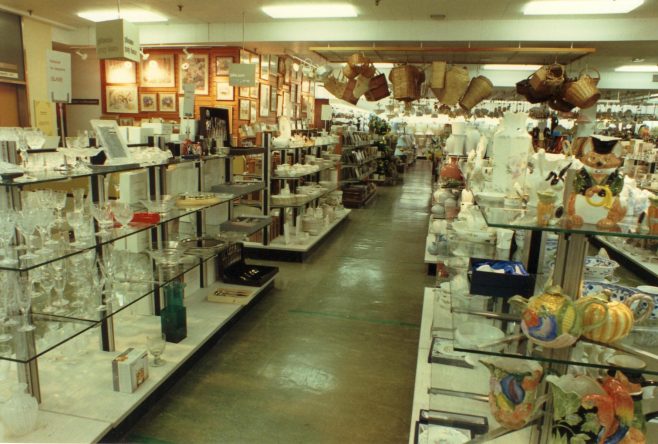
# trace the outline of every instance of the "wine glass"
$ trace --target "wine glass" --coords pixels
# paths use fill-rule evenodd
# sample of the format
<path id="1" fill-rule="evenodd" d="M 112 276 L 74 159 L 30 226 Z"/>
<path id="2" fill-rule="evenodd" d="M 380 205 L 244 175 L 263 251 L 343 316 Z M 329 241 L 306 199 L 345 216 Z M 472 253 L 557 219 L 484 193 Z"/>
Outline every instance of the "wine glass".
<path id="1" fill-rule="evenodd" d="M 57 218 L 56 220 L 59 225 L 64 223 L 63 211 L 66 206 L 67 197 L 67 193 L 62 191 L 53 191 L 53 204 L 56 210 Z"/>
<path id="2" fill-rule="evenodd" d="M 57 307 L 56 313 L 65 313 L 64 307 L 65 307 L 69 304 L 68 300 L 64 298 L 64 293 L 67 281 L 66 277 L 66 271 L 64 265 L 65 260 L 57 260 L 51 264 L 55 273 L 54 272 L 55 289 L 57 296 L 56 300 L 52 302 L 53 306 Z"/>
<path id="3" fill-rule="evenodd" d="M 109 234 L 108 229 L 114 226 L 114 221 L 111 209 L 108 205 L 104 204 L 93 204 L 91 208 L 92 215 L 96 220 L 100 228 L 99 235 L 105 235 Z"/>
<path id="4" fill-rule="evenodd" d="M 111 207 L 114 217 L 121 225 L 123 231 L 127 230 L 129 223 L 132 219 L 134 212 L 130 205 L 122 202 L 115 201 L 111 203 Z"/>
<path id="5" fill-rule="evenodd" d="M 34 259 L 38 256 L 31 252 L 33 248 L 32 241 L 32 235 L 36 227 L 38 221 L 36 211 L 33 209 L 25 209 L 19 212 L 19 215 L 16 221 L 18 230 L 19 230 L 25 239 L 26 245 L 26 253 L 20 259 L 29 260 Z"/>
<path id="6" fill-rule="evenodd" d="M 15 234 L 16 224 L 16 214 L 12 211 L 6 211 L 0 215 L 0 247 L 2 247 L 3 253 L 3 258 L 1 262 L 3 264 L 8 265 L 14 261 L 10 257 L 11 250 L 10 245 Z"/>
<path id="7" fill-rule="evenodd" d="M 55 216 L 50 208 L 43 207 L 35 209 L 36 221 L 36 228 L 41 238 L 41 250 L 48 252 L 52 251 L 46 246 L 50 244 L 50 240 L 51 228 L 56 219 L 55 220 Z"/>
<path id="8" fill-rule="evenodd" d="M 82 243 L 80 241 L 80 229 L 83 223 L 84 223 L 84 219 L 82 211 L 73 211 L 66 213 L 66 220 L 73 230 L 74 237 L 75 241 L 73 244 L 75 246 L 82 246 Z"/>
<path id="9" fill-rule="evenodd" d="M 74 202 L 74 211 L 78 211 L 80 212 L 84 211 L 85 195 L 85 189 L 83 188 L 76 188 L 72 190 L 72 191 Z"/>
<path id="10" fill-rule="evenodd" d="M 153 354 L 154 360 L 152 366 L 157 367 L 164 365 L 164 361 L 161 357 L 165 349 L 166 345 L 166 339 L 164 334 L 160 334 L 158 335 L 150 335 L 146 336 L 146 345 L 147 349 L 152 356 Z"/>
<path id="11" fill-rule="evenodd" d="M 41 310 L 47 314 L 53 314 L 57 309 L 53 306 L 52 299 L 52 291 L 54 287 L 55 283 L 55 278 L 54 271 L 51 265 L 49 264 L 38 268 L 40 276 L 40 280 L 39 281 L 40 285 L 43 290 L 46 297 L 46 306 Z"/>
<path id="12" fill-rule="evenodd" d="M 21 276 L 18 280 L 16 287 L 18 305 L 23 315 L 23 325 L 17 329 L 18 331 L 25 332 L 36 330 L 36 327 L 30 323 L 29 317 L 31 304 L 32 304 L 32 284 L 30 280 L 27 276 Z"/>

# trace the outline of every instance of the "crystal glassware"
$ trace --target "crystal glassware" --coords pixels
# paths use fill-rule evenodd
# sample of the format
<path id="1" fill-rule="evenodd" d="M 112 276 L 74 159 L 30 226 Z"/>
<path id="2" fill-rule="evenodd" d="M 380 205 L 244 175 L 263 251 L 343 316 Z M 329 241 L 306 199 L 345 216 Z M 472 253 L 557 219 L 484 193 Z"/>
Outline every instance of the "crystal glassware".
<path id="1" fill-rule="evenodd" d="M 5 321 L 8 315 L 7 307 L 5 297 L 0 300 L 0 343 L 5 343 L 10 341 L 14 337 L 10 334 L 6 333 L 5 328 Z"/>
<path id="2" fill-rule="evenodd" d="M 60 224 L 64 223 L 63 211 L 66 206 L 67 197 L 67 193 L 62 191 L 54 191 L 53 194 L 53 198 L 54 206 L 57 212 L 57 223 Z"/>
<path id="3" fill-rule="evenodd" d="M 124 231 L 127 229 L 128 225 L 133 218 L 134 212 L 130 205 L 122 202 L 114 201 L 111 205 L 112 212 L 115 218 L 121 225 Z"/>
<path id="4" fill-rule="evenodd" d="M 80 241 L 80 229 L 84 221 L 83 212 L 79 211 L 66 212 L 66 220 L 73 230 L 74 237 L 75 241 L 73 244 L 75 246 L 81 246 L 82 244 Z"/>
<path id="5" fill-rule="evenodd" d="M 8 265 L 14 261 L 11 258 L 11 251 L 10 246 L 15 235 L 16 223 L 16 214 L 12 211 L 6 211 L 0 215 L 0 246 L 3 252 L 3 258 L 0 262 L 5 265 Z"/>
<path id="6" fill-rule="evenodd" d="M 37 214 L 34 209 L 25 209 L 20 212 L 16 221 L 18 230 L 19 230 L 25 239 L 27 252 L 20 258 L 26 260 L 35 259 L 37 256 L 33 253 L 32 236 L 37 225 L 38 221 Z"/>
<path id="7" fill-rule="evenodd" d="M 165 361 L 161 358 L 166 346 L 165 334 L 160 334 L 158 335 L 150 335 L 146 336 L 146 346 L 149 353 L 155 358 L 151 366 L 155 367 L 163 366 Z"/>
<path id="8" fill-rule="evenodd" d="M 55 285 L 55 278 L 54 271 L 51 265 L 49 264 L 44 266 L 37 269 L 39 273 L 39 281 L 40 285 L 43 290 L 46 297 L 46 306 L 42 310 L 44 313 L 51 314 L 57 310 L 54 306 L 52 302 L 52 291 Z"/>
<path id="9" fill-rule="evenodd" d="M 105 235 L 109 234 L 108 229 L 114 226 L 114 221 L 111 209 L 108 205 L 102 204 L 93 204 L 91 208 L 92 215 L 96 220 L 100 228 L 99 235 Z"/>
<path id="10" fill-rule="evenodd" d="M 23 315 L 23 322 L 22 326 L 18 328 L 18 331 L 25 332 L 36 330 L 36 327 L 30 323 L 29 317 L 30 313 L 30 309 L 32 302 L 32 284 L 30 280 L 27 276 L 23 276 L 18 279 L 17 288 L 16 287 L 18 305 Z"/>
<path id="11" fill-rule="evenodd" d="M 56 300 L 53 301 L 53 305 L 58 308 L 56 313 L 63 313 L 65 312 L 64 308 L 69 304 L 68 300 L 64 298 L 64 294 L 66 286 L 67 280 L 65 264 L 65 260 L 57 260 L 51 264 L 55 272 L 55 289 L 57 296 Z"/>

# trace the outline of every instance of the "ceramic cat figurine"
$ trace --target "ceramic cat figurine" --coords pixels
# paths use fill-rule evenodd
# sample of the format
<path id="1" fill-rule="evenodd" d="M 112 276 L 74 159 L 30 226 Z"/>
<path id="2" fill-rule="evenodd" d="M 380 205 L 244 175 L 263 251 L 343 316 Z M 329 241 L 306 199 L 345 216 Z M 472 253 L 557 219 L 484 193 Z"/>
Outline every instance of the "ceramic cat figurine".
<path id="1" fill-rule="evenodd" d="M 578 172 L 574 180 L 574 190 L 569 200 L 567 210 L 570 224 L 577 227 L 584 223 L 595 224 L 602 229 L 612 229 L 625 217 L 626 208 L 622 206 L 619 196 L 624 184 L 624 177 L 620 169 L 622 162 L 622 147 L 617 138 L 601 136 L 593 136 L 586 138 L 578 138 L 574 146 L 576 152 L 580 151 L 579 159 L 584 165 Z"/>

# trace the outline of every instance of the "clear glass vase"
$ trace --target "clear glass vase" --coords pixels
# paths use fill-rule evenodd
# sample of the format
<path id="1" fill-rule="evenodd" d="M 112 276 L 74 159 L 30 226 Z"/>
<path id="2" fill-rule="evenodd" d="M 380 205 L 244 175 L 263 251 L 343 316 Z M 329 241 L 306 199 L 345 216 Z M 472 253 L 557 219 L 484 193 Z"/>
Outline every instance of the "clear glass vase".
<path id="1" fill-rule="evenodd" d="M 8 434 L 12 436 L 22 436 L 27 434 L 36 429 L 38 416 L 38 403 L 36 399 L 26 392 L 27 384 L 20 383 L 15 385 L 13 394 L 10 399 L 6 402 L 2 408 L 2 417 Z"/>

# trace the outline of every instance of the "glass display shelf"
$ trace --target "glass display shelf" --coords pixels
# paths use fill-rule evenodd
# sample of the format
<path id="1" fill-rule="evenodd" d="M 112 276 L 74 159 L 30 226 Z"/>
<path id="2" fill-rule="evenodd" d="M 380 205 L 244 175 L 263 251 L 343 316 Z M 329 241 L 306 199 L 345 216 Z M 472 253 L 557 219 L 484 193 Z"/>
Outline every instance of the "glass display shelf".
<path id="1" fill-rule="evenodd" d="M 298 208 L 306 206 L 308 204 L 337 190 L 337 186 L 335 187 L 328 188 L 321 193 L 310 196 L 302 201 L 293 203 L 285 204 L 272 204 L 269 208 Z"/>
<path id="2" fill-rule="evenodd" d="M 320 173 L 320 172 L 335 169 L 335 166 L 332 166 L 328 167 L 324 167 L 314 171 L 306 173 L 289 176 L 287 176 L 277 175 L 275 172 L 271 178 L 271 179 L 282 180 L 297 180 L 302 178 Z"/>
<path id="3" fill-rule="evenodd" d="M 233 194 L 237 197 L 254 192 L 262 190 L 265 188 L 265 184 L 262 182 L 234 182 L 225 184 L 215 185 L 211 187 L 211 191 L 217 193 L 224 193 Z"/>
<path id="4" fill-rule="evenodd" d="M 230 220 L 220 224 L 220 232 L 236 232 L 243 233 L 248 236 L 255 233 L 268 226 L 272 223 L 272 218 L 269 216 L 244 216 L 231 220 Z"/>
<path id="5" fill-rule="evenodd" d="M 554 224 L 550 224 L 545 226 L 539 225 L 537 223 L 535 214 L 523 209 L 516 209 L 489 207 L 483 207 L 481 210 L 489 227 L 522 230 L 534 230 L 568 234 L 615 236 L 648 239 L 656 239 L 656 236 L 648 233 L 641 233 L 637 232 L 637 223 L 619 223 L 614 229 L 602 229 L 592 224 L 584 224 L 578 227 L 572 227 L 565 215 Z"/>
<path id="6" fill-rule="evenodd" d="M 112 228 L 105 234 L 96 233 L 96 239 L 82 245 L 76 246 L 68 243 L 66 251 L 57 253 L 44 250 L 35 259 L 23 260 L 21 255 L 17 255 L 16 250 L 13 250 L 12 260 L 9 264 L 0 262 L 0 270 L 24 272 L 40 267 L 47 264 L 89 251 L 101 246 L 113 243 L 116 241 L 167 223 L 222 204 L 230 202 L 235 196 L 228 197 L 224 196 L 219 196 L 219 201 L 205 205 L 183 208 L 175 208 L 166 213 L 160 215 L 160 221 L 154 224 L 138 223 L 131 223 L 125 228 Z M 146 211 L 142 206 L 140 211 Z"/>
<path id="7" fill-rule="evenodd" d="M 57 314 L 47 314 L 40 311 L 43 307 L 40 301 L 39 306 L 33 309 L 31 316 L 32 322 L 37 328 L 31 334 L 35 335 L 35 348 L 31 350 L 25 348 L 20 338 L 25 335 L 12 329 L 6 331 L 15 336 L 11 341 L 6 343 L 4 348 L 0 342 L 0 359 L 23 363 L 27 363 L 55 349 L 89 329 L 100 326 L 101 322 L 133 306 L 153 294 L 157 288 L 180 279 L 182 276 L 214 258 L 230 244 L 226 243 L 221 249 L 201 251 L 183 256 L 181 263 L 173 267 L 156 267 L 152 276 L 160 276 L 152 279 L 117 280 L 113 285 L 111 298 L 106 295 L 102 307 L 100 304 L 101 294 L 95 295 L 96 300 L 89 301 L 90 294 L 83 295 L 69 290 L 64 297 L 70 302 Z M 73 307 L 73 302 L 86 300 L 87 304 L 80 307 Z"/>
<path id="8" fill-rule="evenodd" d="M 639 369 L 631 369 L 611 364 L 609 358 L 616 354 L 629 355 L 643 362 L 642 374 L 658 375 L 658 324 L 653 321 L 648 325 L 636 325 L 627 337 L 615 343 L 605 344 L 590 340 L 582 336 L 571 346 L 555 349 L 544 347 L 529 340 L 521 330 L 521 321 L 522 307 L 508 303 L 506 298 L 470 294 L 450 288 L 450 309 L 455 330 L 452 347 L 455 352 L 469 354 L 472 361 L 478 361 L 477 355 L 499 356 L 575 366 L 591 372 L 604 372 L 610 369 L 616 369 L 630 371 L 637 373 Z M 535 295 L 544 287 L 545 283 L 538 274 Z"/>
<path id="9" fill-rule="evenodd" d="M 137 170 L 144 168 L 135 162 L 134 164 L 119 165 L 113 166 L 100 166 L 90 165 L 90 170 L 85 172 L 65 171 L 56 171 L 52 170 L 28 172 L 25 175 L 13 180 L 0 180 L 0 186 L 11 187 L 22 187 L 31 185 L 70 180 L 114 173 L 118 173 Z"/>

